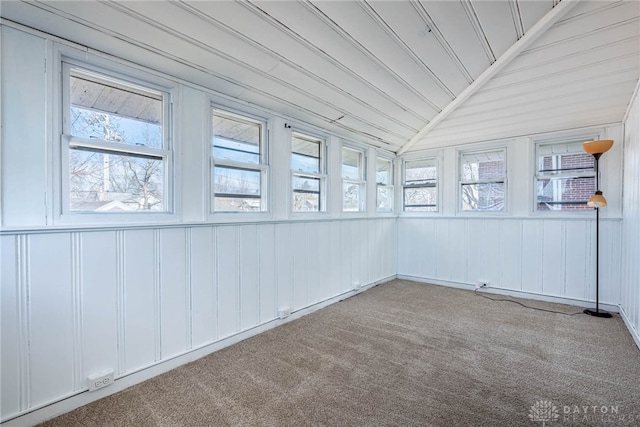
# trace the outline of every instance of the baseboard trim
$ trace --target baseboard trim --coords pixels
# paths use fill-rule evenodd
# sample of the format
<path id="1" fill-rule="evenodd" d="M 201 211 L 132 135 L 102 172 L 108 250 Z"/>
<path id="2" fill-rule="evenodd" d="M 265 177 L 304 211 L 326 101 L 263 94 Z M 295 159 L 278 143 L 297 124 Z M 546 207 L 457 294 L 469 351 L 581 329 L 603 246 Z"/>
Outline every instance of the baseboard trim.
<path id="1" fill-rule="evenodd" d="M 564 297 L 559 297 L 521 291 L 516 291 L 508 289 L 492 287 L 485 287 L 482 292 L 534 300 L 557 303 L 581 307 L 592 307 L 594 302 Z M 446 281 L 434 279 L 418 277 L 406 275 L 397 275 L 397 279 L 408 280 L 418 282 L 469 290 L 475 290 L 475 284 Z M 621 310 L 618 305 L 606 304 L 601 303 L 600 307 L 604 310 L 611 312 L 617 313 Z"/>
<path id="2" fill-rule="evenodd" d="M 640 331 L 636 330 L 633 324 L 627 314 L 623 306 L 620 305 L 619 313 L 631 335 L 634 341 L 640 350 Z"/>
<path id="3" fill-rule="evenodd" d="M 304 316 L 338 302 L 356 295 L 380 284 L 387 282 L 396 278 L 395 274 L 334 296 L 322 301 L 294 311 L 287 317 L 283 319 L 276 318 L 246 330 L 194 349 L 130 373 L 115 379 L 112 385 L 90 393 L 86 390 L 63 397 L 56 401 L 32 409 L 26 413 L 17 415 L 2 422 L 0 426 L 5 427 L 18 427 L 31 426 L 48 420 L 110 395 L 121 391 L 183 365 L 191 362 L 256 335 Z"/>

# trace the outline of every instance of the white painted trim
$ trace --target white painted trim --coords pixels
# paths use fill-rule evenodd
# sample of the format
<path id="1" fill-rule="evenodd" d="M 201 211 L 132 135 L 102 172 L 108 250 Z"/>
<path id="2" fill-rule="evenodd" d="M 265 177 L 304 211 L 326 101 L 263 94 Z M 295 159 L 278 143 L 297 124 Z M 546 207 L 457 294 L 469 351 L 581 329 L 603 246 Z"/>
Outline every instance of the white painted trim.
<path id="1" fill-rule="evenodd" d="M 640 78 L 639 78 L 633 93 L 631 97 L 630 98 L 629 103 L 626 110 L 622 120 L 622 123 L 626 123 L 626 122 L 634 104 L 634 100 L 638 95 L 638 93 L 640 89 Z"/>
<path id="2" fill-rule="evenodd" d="M 485 287 L 482 292 L 540 301 L 557 303 L 581 307 L 590 306 L 593 302 L 584 300 L 552 296 L 527 292 L 510 290 L 502 288 L 490 287 Z M 475 290 L 475 284 L 454 282 L 403 275 L 397 275 L 397 279 L 406 280 L 435 285 L 470 290 Z M 600 307 L 608 311 L 617 313 L 619 310 L 619 305 L 605 304 L 601 303 Z"/>
<path id="3" fill-rule="evenodd" d="M 487 69 L 424 127 L 396 152 L 399 155 L 403 154 L 414 145 L 436 126 L 452 113 L 462 104 L 474 94 L 537 39 L 549 28 L 558 21 L 572 8 L 577 4 L 579 0 L 563 0 L 560 4 L 556 6 L 539 21 L 519 40 L 514 44 L 494 63 Z"/>
<path id="4" fill-rule="evenodd" d="M 6 427 L 31 426 L 48 420 L 107 396 L 118 392 L 215 352 L 271 329 L 302 317 L 323 308 L 358 294 L 395 278 L 395 274 L 356 289 L 345 292 L 318 303 L 297 310 L 285 319 L 276 318 L 249 329 L 224 338 L 218 341 L 197 348 L 155 364 L 144 367 L 129 374 L 116 378 L 112 385 L 90 393 L 86 390 L 78 393 L 65 396 L 60 400 L 42 405 L 23 415 L 3 421 L 0 425 Z"/>
<path id="5" fill-rule="evenodd" d="M 636 330 L 633 325 L 622 305 L 620 305 L 619 309 L 619 313 L 630 333 L 634 341 L 640 350 L 640 331 Z"/>

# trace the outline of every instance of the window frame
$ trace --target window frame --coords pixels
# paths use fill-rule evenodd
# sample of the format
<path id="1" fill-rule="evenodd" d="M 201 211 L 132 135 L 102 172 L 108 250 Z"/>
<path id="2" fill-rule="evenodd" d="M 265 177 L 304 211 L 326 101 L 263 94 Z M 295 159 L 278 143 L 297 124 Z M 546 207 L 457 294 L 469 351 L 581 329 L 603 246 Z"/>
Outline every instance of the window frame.
<path id="1" fill-rule="evenodd" d="M 381 214 L 390 214 L 394 213 L 395 207 L 395 168 L 394 159 L 388 156 L 383 155 L 378 151 L 376 158 L 376 198 L 375 202 L 376 208 L 376 213 Z M 378 181 L 378 162 L 384 161 L 389 163 L 389 170 L 388 174 L 389 178 L 389 183 L 385 184 Z M 381 210 L 379 206 L 378 191 L 380 188 L 384 188 L 388 189 L 390 197 L 389 205 L 389 209 L 385 210 Z"/>
<path id="2" fill-rule="evenodd" d="M 440 189 L 440 158 L 436 156 L 424 156 L 426 157 L 404 158 L 402 162 L 402 204 L 401 206 L 403 215 L 429 215 L 438 214 L 440 211 L 441 200 Z M 435 210 L 431 211 L 406 211 L 405 194 L 406 188 L 435 188 L 436 196 L 436 201 Z M 436 177 L 434 185 L 421 184 L 413 185 L 407 185 L 406 180 L 406 174 L 407 164 L 421 162 L 428 162 L 433 161 L 436 168 Z"/>
<path id="3" fill-rule="evenodd" d="M 177 82 L 160 77 L 146 68 L 129 65 L 110 57 L 87 54 L 74 48 L 55 43 L 53 49 L 54 73 L 52 97 L 53 143 L 49 152 L 52 166 L 49 176 L 51 180 L 47 188 L 52 196 L 45 198 L 50 206 L 47 210 L 53 224 L 68 225 L 105 224 L 103 225 L 175 222 L 177 220 L 175 194 L 177 182 L 175 167 L 176 159 L 173 114 L 174 105 L 178 103 Z M 77 148 L 98 152 L 134 157 L 156 158 L 162 161 L 163 175 L 163 211 L 121 211 L 113 212 L 72 210 L 70 204 L 70 151 Z M 72 69 L 100 83 L 113 83 L 118 86 L 136 91 L 152 93 L 162 98 L 162 148 L 120 144 L 99 139 L 72 136 L 70 126 L 71 106 L 70 81 Z"/>
<path id="4" fill-rule="evenodd" d="M 269 182 L 270 178 L 269 167 L 269 128 L 268 120 L 258 115 L 243 111 L 220 104 L 211 99 L 207 110 L 208 137 L 205 146 L 209 159 L 207 173 L 207 200 L 208 218 L 219 219 L 228 216 L 236 219 L 240 217 L 249 220 L 253 217 L 263 217 L 270 213 Z M 216 158 L 213 153 L 213 143 L 215 135 L 213 126 L 213 118 L 217 111 L 220 116 L 259 125 L 260 131 L 259 163 L 252 163 L 220 158 Z M 214 204 L 215 197 L 213 180 L 216 167 L 255 172 L 260 173 L 260 198 L 260 210 L 214 210 Z"/>
<path id="5" fill-rule="evenodd" d="M 532 179 L 532 198 L 533 202 L 532 207 L 532 215 L 548 215 L 583 216 L 592 212 L 593 208 L 589 208 L 570 210 L 546 210 L 538 209 L 539 202 L 538 199 L 538 184 L 540 180 L 547 180 L 577 177 L 582 178 L 596 178 L 595 163 L 592 172 L 578 173 L 569 173 L 557 175 L 550 175 L 546 177 L 541 177 L 538 165 L 541 147 L 555 145 L 580 144 L 584 142 L 598 140 L 602 138 L 599 132 L 591 132 L 582 134 L 568 135 L 560 137 L 546 138 L 537 138 L 533 139 L 533 163 L 534 171 Z M 575 153 L 586 154 L 585 152 L 576 150 Z"/>
<path id="6" fill-rule="evenodd" d="M 505 215 L 509 213 L 508 204 L 509 195 L 508 178 L 508 150 L 506 146 L 503 145 L 494 147 L 480 149 L 458 150 L 457 172 L 458 190 L 457 205 L 458 213 L 465 215 L 467 214 L 472 215 L 482 214 L 491 215 Z M 482 184 L 490 184 L 492 183 L 502 183 L 504 187 L 504 200 L 502 209 L 498 210 L 465 210 L 463 207 L 463 188 L 465 185 Z M 502 153 L 502 179 L 463 180 L 463 161 L 465 157 L 470 155 L 489 154 L 492 153 Z"/>
<path id="7" fill-rule="evenodd" d="M 328 146 L 326 137 L 301 129 L 296 128 L 291 130 L 291 148 L 289 152 L 290 158 L 290 198 L 290 213 L 294 216 L 299 215 L 306 216 L 324 214 L 328 212 L 328 199 L 327 195 L 328 167 L 327 161 L 328 157 Z M 312 142 L 319 143 L 319 173 L 296 170 L 292 169 L 293 149 L 293 141 L 294 137 Z M 296 210 L 294 208 L 295 193 L 300 191 L 295 191 L 293 182 L 296 177 L 305 177 L 319 180 L 319 195 L 319 210 L 310 211 Z"/>
<path id="8" fill-rule="evenodd" d="M 361 214 L 366 212 L 366 197 L 367 175 L 366 171 L 367 167 L 367 149 L 355 145 L 343 143 L 340 152 L 341 191 L 342 207 L 341 212 L 345 214 Z M 359 175 L 358 179 L 345 178 L 342 169 L 344 162 L 344 151 L 346 150 L 354 152 L 361 156 L 361 160 L 359 170 Z M 358 210 L 346 210 L 345 205 L 344 188 L 345 184 L 353 184 L 358 186 L 359 195 L 358 204 Z"/>

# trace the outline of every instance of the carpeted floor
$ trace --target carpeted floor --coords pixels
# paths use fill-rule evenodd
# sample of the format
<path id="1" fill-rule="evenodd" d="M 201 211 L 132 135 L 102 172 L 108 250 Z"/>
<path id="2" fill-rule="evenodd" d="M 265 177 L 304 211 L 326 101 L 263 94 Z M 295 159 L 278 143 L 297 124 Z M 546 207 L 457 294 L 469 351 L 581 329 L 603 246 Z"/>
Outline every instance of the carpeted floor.
<path id="1" fill-rule="evenodd" d="M 640 425 L 640 352 L 619 316 L 604 320 L 581 314 L 570 316 L 533 310 L 508 302 L 490 301 L 469 291 L 395 280 L 321 310 L 47 422 L 43 426 L 463 426 L 521 426 L 600 425 Z M 535 301 L 520 300 L 528 305 L 570 313 L 581 312 L 581 308 Z"/>

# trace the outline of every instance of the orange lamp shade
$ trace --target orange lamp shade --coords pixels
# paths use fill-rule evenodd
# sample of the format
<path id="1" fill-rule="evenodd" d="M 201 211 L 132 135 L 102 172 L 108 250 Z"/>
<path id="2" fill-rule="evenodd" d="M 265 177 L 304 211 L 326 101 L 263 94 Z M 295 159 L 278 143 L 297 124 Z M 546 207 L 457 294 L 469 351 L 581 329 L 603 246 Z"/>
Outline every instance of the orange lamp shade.
<path id="1" fill-rule="evenodd" d="M 583 150 L 587 153 L 592 155 L 597 154 L 602 154 L 608 151 L 613 145 L 614 141 L 612 140 L 599 140 L 597 141 L 592 141 L 584 142 L 582 145 Z"/>
<path id="2" fill-rule="evenodd" d="M 588 207 L 600 208 L 605 207 L 607 206 L 607 202 L 603 195 L 601 191 L 596 191 L 595 195 L 592 196 L 587 203 Z"/>

